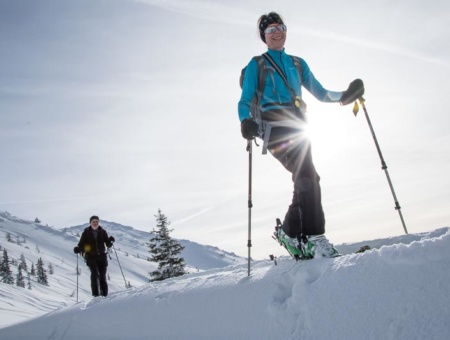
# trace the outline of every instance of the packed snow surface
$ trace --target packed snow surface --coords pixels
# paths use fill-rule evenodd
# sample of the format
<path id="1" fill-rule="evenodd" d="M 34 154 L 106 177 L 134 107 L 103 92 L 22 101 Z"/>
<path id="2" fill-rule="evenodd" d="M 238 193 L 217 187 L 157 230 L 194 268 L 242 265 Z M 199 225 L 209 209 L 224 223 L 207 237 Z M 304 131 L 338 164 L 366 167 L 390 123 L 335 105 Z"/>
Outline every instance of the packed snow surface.
<path id="1" fill-rule="evenodd" d="M 271 260 L 252 261 L 250 277 L 246 263 L 236 263 L 222 268 L 210 269 L 156 283 L 147 283 L 127 289 L 116 289 L 107 297 L 91 298 L 85 293 L 81 300 L 39 317 L 4 327 L 0 331 L 0 339 L 213 339 L 450 339 L 450 228 L 442 228 L 432 232 L 337 246 L 344 256 L 332 259 L 319 259 L 297 262 L 287 256 L 278 256 L 277 265 Z M 17 294 L 28 290 L 0 283 L 2 290 L 1 302 L 9 294 Z M 22 303 L 24 314 L 38 302 L 31 299 Z M 359 254 L 350 253 L 366 243 L 373 249 Z"/>

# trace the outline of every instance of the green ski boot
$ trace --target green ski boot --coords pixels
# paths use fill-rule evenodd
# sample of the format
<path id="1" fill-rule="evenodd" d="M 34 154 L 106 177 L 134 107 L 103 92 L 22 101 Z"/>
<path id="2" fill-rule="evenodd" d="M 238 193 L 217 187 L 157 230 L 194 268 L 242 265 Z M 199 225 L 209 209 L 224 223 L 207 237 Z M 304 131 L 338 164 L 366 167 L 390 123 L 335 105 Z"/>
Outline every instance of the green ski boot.
<path id="1" fill-rule="evenodd" d="M 303 259 L 304 257 L 301 249 L 300 249 L 298 240 L 295 238 L 291 238 L 286 235 L 282 229 L 282 225 L 280 219 L 276 219 L 277 224 L 275 227 L 274 237 L 273 238 L 277 240 L 279 244 L 285 247 L 285 248 L 292 257 L 297 260 Z"/>

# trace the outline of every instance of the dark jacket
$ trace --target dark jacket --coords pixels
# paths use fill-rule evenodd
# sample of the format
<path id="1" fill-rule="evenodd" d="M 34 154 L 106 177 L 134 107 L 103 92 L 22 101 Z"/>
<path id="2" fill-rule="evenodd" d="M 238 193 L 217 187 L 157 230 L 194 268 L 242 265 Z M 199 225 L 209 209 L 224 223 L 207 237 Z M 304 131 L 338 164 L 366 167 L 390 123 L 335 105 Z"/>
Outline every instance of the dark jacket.
<path id="1" fill-rule="evenodd" d="M 94 234 L 94 230 L 90 227 L 85 228 L 81 236 L 78 246 L 81 252 L 86 259 L 105 254 L 106 252 L 106 247 L 110 248 L 112 246 L 112 242 L 109 239 L 107 232 L 100 226 L 97 229 L 97 237 L 95 238 Z"/>

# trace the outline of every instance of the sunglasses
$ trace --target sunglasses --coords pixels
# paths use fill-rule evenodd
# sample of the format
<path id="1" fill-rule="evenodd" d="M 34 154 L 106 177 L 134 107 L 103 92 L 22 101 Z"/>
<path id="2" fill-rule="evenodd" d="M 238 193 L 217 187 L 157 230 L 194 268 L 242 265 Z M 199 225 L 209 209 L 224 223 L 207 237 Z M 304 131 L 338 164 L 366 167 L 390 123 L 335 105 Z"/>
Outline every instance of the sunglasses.
<path id="1" fill-rule="evenodd" d="M 287 31 L 287 26 L 282 24 L 277 26 L 272 26 L 265 29 L 264 33 L 268 34 L 272 34 L 273 33 L 277 30 L 281 32 L 283 32 Z"/>

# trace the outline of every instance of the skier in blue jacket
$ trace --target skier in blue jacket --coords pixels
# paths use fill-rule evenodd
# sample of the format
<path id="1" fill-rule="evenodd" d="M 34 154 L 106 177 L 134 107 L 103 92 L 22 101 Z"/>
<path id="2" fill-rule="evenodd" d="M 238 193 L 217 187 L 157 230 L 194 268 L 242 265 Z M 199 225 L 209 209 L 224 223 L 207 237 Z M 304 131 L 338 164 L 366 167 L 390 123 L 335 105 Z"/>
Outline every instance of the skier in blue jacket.
<path id="1" fill-rule="evenodd" d="M 250 140 L 257 136 L 268 140 L 268 150 L 291 173 L 294 186 L 293 198 L 281 227 L 277 229 L 276 236 L 286 247 L 291 254 L 307 257 L 334 257 L 340 255 L 325 236 L 325 220 L 321 200 L 320 178 L 316 171 L 312 159 L 310 142 L 302 133 L 302 127 L 306 122 L 306 105 L 302 100 L 302 86 L 308 90 L 314 97 L 323 102 L 339 102 L 345 106 L 364 94 L 364 84 L 359 78 L 352 82 L 347 90 L 342 92 L 330 91 L 324 88 L 315 77 L 304 60 L 300 58 L 301 76 L 292 58 L 284 50 L 287 32 L 287 28 L 279 14 L 272 12 L 259 17 L 258 28 L 261 40 L 267 44 L 268 50 L 264 61 L 267 72 L 264 87 L 258 104 L 261 117 L 253 117 L 250 111 L 252 99 L 257 95 L 259 75 L 257 59 L 253 58 L 247 66 L 242 86 L 242 93 L 238 106 L 239 118 L 241 122 L 241 131 L 244 138 Z"/>

